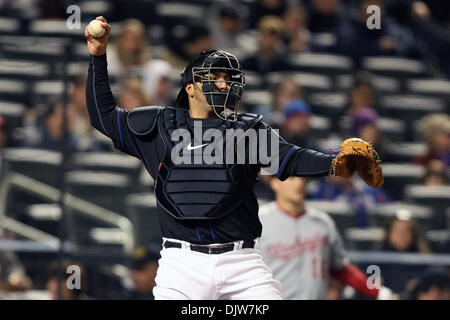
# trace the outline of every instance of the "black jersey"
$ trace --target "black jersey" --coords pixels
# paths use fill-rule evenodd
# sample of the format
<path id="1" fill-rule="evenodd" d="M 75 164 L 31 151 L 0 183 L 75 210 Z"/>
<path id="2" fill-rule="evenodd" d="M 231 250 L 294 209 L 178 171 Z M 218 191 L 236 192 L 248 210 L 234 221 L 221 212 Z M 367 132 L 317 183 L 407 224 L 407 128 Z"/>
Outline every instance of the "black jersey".
<path id="1" fill-rule="evenodd" d="M 127 118 L 129 112 L 117 106 L 109 86 L 108 79 L 106 54 L 102 56 L 91 56 L 86 91 L 87 103 L 92 125 L 98 130 L 112 139 L 115 147 L 125 153 L 138 158 L 142 161 L 150 175 L 155 179 L 166 151 L 163 139 L 156 129 L 146 136 L 137 136 L 129 126 Z M 199 244 L 224 243 L 240 240 L 250 240 L 260 237 L 262 229 L 258 216 L 258 204 L 253 189 L 259 171 L 264 166 L 259 162 L 247 166 L 246 171 L 252 182 L 248 185 L 249 189 L 243 201 L 226 215 L 217 219 L 209 220 L 179 220 L 168 214 L 158 204 L 160 225 L 163 237 L 172 238 Z M 278 137 L 279 146 L 276 154 L 278 166 L 275 174 L 281 181 L 290 176 L 319 177 L 329 174 L 333 157 L 316 151 L 293 145 Z M 185 117 L 189 127 L 194 129 L 194 122 L 201 122 L 202 130 L 219 127 L 226 121 L 219 118 L 203 119 L 191 119 L 189 112 L 185 109 Z M 273 130 L 262 121 L 257 124 L 257 130 Z M 190 189 L 187 184 L 186 189 Z"/>

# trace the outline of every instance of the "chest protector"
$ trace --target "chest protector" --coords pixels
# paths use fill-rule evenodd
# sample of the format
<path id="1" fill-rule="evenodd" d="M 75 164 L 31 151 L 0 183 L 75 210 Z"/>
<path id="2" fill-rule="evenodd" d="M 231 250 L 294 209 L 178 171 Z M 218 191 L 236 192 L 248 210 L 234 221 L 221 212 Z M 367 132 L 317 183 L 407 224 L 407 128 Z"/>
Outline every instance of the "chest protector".
<path id="1" fill-rule="evenodd" d="M 186 111 L 178 108 L 165 107 L 159 116 L 158 123 L 159 133 L 165 144 L 165 154 L 160 164 L 155 186 L 155 195 L 161 207 L 174 218 L 182 220 L 207 220 L 220 218 L 229 213 L 243 201 L 251 191 L 256 178 L 250 179 L 247 164 L 225 164 L 225 152 L 223 152 L 224 159 L 223 164 L 174 164 L 171 159 L 172 150 L 177 143 L 171 140 L 172 132 L 177 129 L 185 129 L 192 133 L 187 122 L 189 116 Z M 225 121 L 219 126 L 213 128 L 220 130 L 225 138 L 225 129 L 241 129 L 245 132 L 254 126 L 262 119 L 261 115 L 245 114 L 240 114 L 236 122 Z M 236 142 L 231 146 L 235 148 Z"/>

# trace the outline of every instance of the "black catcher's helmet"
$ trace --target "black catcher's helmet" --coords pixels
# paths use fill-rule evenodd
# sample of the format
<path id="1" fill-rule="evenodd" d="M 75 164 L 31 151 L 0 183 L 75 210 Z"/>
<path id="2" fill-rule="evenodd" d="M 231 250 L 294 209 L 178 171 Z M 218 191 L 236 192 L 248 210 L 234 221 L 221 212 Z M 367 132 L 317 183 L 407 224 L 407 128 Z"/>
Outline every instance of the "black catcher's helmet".
<path id="1" fill-rule="evenodd" d="M 198 81 L 202 83 L 202 91 L 206 98 L 208 103 L 213 109 L 217 116 L 225 120 L 232 119 L 234 122 L 237 118 L 237 108 L 242 95 L 243 89 L 245 85 L 245 77 L 238 59 L 233 55 L 227 52 L 220 50 L 212 50 L 204 52 L 187 66 L 181 75 L 182 79 L 182 87 L 177 97 L 176 101 L 179 106 L 185 108 L 189 108 L 188 97 L 185 88 L 186 84 Z M 210 79 L 207 75 L 216 72 L 225 72 L 228 76 L 227 83 L 229 91 L 221 91 L 214 83 L 221 80 Z"/>

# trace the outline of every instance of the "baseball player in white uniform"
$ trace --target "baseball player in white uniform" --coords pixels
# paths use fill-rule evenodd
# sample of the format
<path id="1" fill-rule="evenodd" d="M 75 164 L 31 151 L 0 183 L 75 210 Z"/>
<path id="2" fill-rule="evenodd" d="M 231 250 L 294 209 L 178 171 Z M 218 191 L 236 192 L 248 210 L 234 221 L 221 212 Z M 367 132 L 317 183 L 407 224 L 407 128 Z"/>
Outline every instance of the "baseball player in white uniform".
<path id="1" fill-rule="evenodd" d="M 327 214 L 304 204 L 304 200 L 306 196 L 306 179 L 299 177 L 291 177 L 282 182 L 277 179 L 271 179 L 270 184 L 276 196 L 276 201 L 265 204 L 260 209 L 259 213 L 263 228 L 262 235 L 260 239 L 260 246 L 264 262 L 271 268 L 274 278 L 280 281 L 283 287 L 284 300 L 313 300 L 326 298 L 330 276 L 335 277 L 345 284 L 349 285 L 359 292 L 373 298 L 384 298 L 390 296 L 390 290 L 383 287 L 379 289 L 369 289 L 367 285 L 367 276 L 350 262 L 345 253 L 342 240 L 331 217 Z"/>

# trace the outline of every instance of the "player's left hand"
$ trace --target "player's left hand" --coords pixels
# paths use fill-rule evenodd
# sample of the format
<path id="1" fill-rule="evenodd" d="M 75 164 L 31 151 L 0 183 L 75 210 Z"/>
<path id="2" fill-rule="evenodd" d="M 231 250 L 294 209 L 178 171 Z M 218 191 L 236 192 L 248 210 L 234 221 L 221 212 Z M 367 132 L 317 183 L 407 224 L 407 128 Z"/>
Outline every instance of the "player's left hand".
<path id="1" fill-rule="evenodd" d="M 360 172 L 362 178 L 369 186 L 377 188 L 384 184 L 384 179 L 378 155 L 370 143 L 358 138 L 351 138 L 344 141 L 339 147 L 337 156 L 332 163 L 332 170 L 334 175 L 349 179 L 353 175 L 355 171 Z"/>

